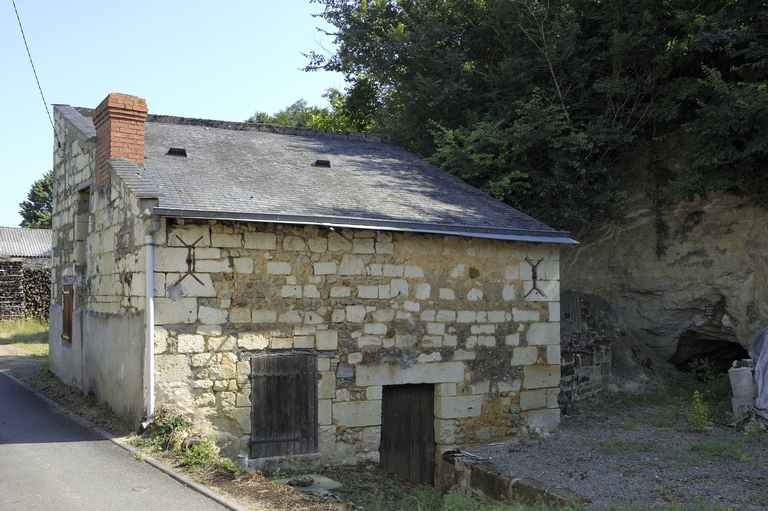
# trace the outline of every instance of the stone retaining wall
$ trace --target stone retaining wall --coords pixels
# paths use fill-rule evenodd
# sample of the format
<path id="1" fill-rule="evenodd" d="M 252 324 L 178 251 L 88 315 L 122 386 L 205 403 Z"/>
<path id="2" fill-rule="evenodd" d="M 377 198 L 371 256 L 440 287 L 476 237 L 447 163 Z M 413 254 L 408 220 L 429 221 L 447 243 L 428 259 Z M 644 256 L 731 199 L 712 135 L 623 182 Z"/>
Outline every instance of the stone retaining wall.
<path id="1" fill-rule="evenodd" d="M 583 348 L 579 351 L 563 352 L 561 364 L 561 388 L 565 393 L 569 401 L 574 402 L 592 397 L 602 391 L 608 384 L 611 374 L 611 347 L 595 343 L 588 351 Z"/>

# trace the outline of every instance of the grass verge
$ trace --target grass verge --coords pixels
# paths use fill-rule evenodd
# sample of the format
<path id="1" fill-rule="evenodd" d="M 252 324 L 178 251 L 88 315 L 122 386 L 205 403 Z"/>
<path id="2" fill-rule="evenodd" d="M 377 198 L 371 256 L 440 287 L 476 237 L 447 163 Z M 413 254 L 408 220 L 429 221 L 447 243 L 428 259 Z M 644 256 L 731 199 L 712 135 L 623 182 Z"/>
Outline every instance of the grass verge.
<path id="1" fill-rule="evenodd" d="M 34 319 L 26 320 L 12 320 L 0 321 L 0 344 L 13 346 L 27 353 L 31 357 L 37 359 L 47 359 L 49 354 L 48 347 L 48 323 Z"/>

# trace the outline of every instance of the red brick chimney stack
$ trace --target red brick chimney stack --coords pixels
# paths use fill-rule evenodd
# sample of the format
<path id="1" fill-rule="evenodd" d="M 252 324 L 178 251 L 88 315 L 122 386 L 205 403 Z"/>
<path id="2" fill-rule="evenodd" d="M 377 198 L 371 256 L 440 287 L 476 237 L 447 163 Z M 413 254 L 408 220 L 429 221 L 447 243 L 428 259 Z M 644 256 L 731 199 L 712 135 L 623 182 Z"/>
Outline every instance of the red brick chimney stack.
<path id="1" fill-rule="evenodd" d="M 110 173 L 107 160 L 113 157 L 125 158 L 139 164 L 144 162 L 144 128 L 148 110 L 145 100 L 137 97 L 116 93 L 110 93 L 94 111 L 92 121 L 97 132 L 96 147 L 95 188 L 100 188 L 110 182 Z"/>

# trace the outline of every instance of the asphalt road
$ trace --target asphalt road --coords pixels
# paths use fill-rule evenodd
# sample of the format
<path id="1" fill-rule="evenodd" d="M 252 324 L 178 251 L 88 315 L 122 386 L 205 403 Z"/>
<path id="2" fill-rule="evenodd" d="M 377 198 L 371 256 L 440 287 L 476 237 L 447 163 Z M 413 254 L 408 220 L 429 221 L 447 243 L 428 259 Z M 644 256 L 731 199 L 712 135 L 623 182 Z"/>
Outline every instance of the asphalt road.
<path id="1" fill-rule="evenodd" d="M 70 418 L 0 371 L 0 509 L 4 511 L 53 510 L 61 511 L 142 510 L 184 511 L 201 510 L 221 510 L 226 508 L 180 483 Z"/>

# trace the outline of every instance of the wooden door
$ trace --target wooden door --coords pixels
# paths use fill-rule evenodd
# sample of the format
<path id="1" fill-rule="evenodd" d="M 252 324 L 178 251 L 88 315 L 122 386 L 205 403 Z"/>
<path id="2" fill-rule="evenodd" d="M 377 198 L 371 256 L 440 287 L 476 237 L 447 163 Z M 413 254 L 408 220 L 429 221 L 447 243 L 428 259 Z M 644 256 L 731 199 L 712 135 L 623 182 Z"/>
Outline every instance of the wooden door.
<path id="1" fill-rule="evenodd" d="M 318 441 L 317 414 L 317 367 L 316 356 L 310 353 L 273 353 L 251 358 L 252 406 L 251 458 L 258 458 L 313 453 L 317 451 Z"/>
<path id="2" fill-rule="evenodd" d="M 402 478 L 417 484 L 432 485 L 434 480 L 435 456 L 434 423 L 434 386 L 425 384 L 419 385 L 406 385 L 384 386 L 382 397 L 382 428 L 380 450 L 380 465 Z"/>
<path id="3" fill-rule="evenodd" d="M 68 343 L 72 343 L 72 323 L 73 315 L 74 293 L 72 285 L 63 285 L 62 288 L 63 308 L 62 327 L 62 333 L 61 337 L 64 342 Z"/>

